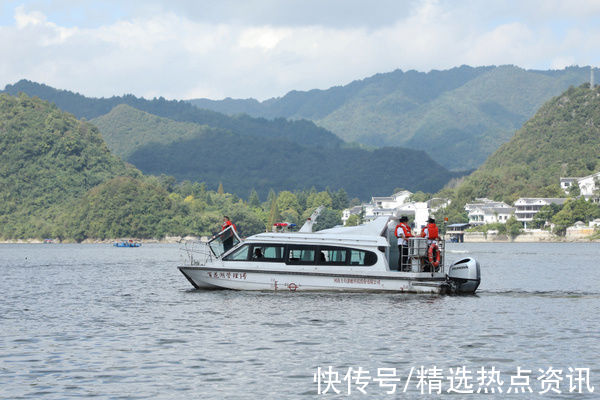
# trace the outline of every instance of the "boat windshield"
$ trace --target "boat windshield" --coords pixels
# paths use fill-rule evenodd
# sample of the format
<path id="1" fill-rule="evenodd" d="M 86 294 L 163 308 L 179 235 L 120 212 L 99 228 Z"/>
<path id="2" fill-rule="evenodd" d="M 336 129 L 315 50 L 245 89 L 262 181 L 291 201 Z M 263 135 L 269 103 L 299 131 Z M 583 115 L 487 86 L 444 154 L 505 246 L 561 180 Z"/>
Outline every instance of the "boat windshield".
<path id="1" fill-rule="evenodd" d="M 219 257 L 234 247 L 238 245 L 241 241 L 234 229 L 231 226 L 226 229 L 220 232 L 208 242 L 208 244 L 211 250 L 216 257 Z"/>

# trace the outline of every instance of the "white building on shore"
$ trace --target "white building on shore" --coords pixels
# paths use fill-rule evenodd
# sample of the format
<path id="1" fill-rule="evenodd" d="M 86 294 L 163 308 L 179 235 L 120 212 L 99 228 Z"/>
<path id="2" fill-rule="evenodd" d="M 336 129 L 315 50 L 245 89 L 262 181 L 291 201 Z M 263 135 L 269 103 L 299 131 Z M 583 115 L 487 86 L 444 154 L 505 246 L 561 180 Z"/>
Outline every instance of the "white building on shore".
<path id="1" fill-rule="evenodd" d="M 361 215 L 359 214 L 363 211 L 363 207 L 361 204 L 360 206 L 356 206 L 346 209 L 343 210 L 342 215 L 342 222 L 345 224 L 348 219 L 351 215 Z"/>
<path id="2" fill-rule="evenodd" d="M 595 202 L 600 202 L 598 191 L 600 188 L 600 172 L 599 172 L 583 177 L 560 177 L 560 186 L 567 194 L 574 185 L 578 185 L 580 193 L 586 200 L 591 200 Z"/>
<path id="3" fill-rule="evenodd" d="M 465 209 L 468 215 L 470 225 L 475 226 L 493 223 L 505 223 L 515 212 L 515 208 L 503 202 L 495 201 L 485 198 L 477 198 L 474 202 L 465 204 Z"/>
<path id="4" fill-rule="evenodd" d="M 425 225 L 430 214 L 448 205 L 449 201 L 445 199 L 434 198 L 426 202 L 412 202 L 408 201 L 412 193 L 406 190 L 395 193 L 391 196 L 381 197 L 372 197 L 370 202 L 347 209 L 343 210 L 342 215 L 342 220 L 344 225 L 351 215 L 358 215 L 363 213 L 364 222 L 369 221 L 381 216 L 399 216 L 401 215 L 414 216 L 415 228 L 419 229 Z"/>
<path id="5" fill-rule="evenodd" d="M 567 199 L 565 198 L 519 198 L 514 204 L 516 209 L 515 213 L 516 219 L 524 224 L 524 228 L 527 228 L 527 223 L 532 222 L 534 217 L 540 210 L 544 206 L 552 204 L 556 204 L 561 205 L 565 203 Z"/>
<path id="6" fill-rule="evenodd" d="M 384 209 L 393 209 L 406 203 L 412 194 L 412 192 L 405 190 L 393 194 L 392 196 L 382 197 L 371 197 L 371 203 L 374 207 Z"/>

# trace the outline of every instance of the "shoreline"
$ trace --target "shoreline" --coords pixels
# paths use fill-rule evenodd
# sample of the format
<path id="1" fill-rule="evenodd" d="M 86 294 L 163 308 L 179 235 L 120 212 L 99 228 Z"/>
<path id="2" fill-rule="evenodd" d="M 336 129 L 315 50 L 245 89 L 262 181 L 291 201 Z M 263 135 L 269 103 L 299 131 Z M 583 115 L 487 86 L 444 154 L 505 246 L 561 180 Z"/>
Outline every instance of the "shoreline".
<path id="1" fill-rule="evenodd" d="M 86 239 L 80 242 L 78 242 L 72 239 L 67 239 L 61 240 L 53 238 L 51 242 L 47 243 L 44 239 L 35 238 L 21 239 L 1 239 L 0 244 L 109 244 L 111 245 L 118 242 L 127 241 L 131 239 L 135 242 L 143 244 L 174 244 L 183 243 L 189 241 L 205 241 L 205 237 L 187 236 L 183 237 L 179 236 L 168 236 L 161 239 L 156 239 L 152 238 L 148 239 L 134 239 L 128 238 L 106 239 Z"/>
<path id="2" fill-rule="evenodd" d="M 483 232 L 464 232 L 464 243 L 600 243 L 600 238 L 589 235 L 575 235 L 557 236 L 547 231 L 537 230 L 533 231 L 524 232 L 512 238 L 505 234 L 499 234 L 493 231 L 485 233 Z"/>

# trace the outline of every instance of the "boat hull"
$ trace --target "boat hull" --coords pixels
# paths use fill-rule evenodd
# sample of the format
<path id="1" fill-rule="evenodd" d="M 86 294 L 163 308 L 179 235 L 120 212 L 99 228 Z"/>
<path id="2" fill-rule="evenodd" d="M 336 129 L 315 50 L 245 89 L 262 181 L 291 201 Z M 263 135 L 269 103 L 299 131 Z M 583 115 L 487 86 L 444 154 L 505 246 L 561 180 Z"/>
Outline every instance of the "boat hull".
<path id="1" fill-rule="evenodd" d="M 248 270 L 194 266 L 182 266 L 178 268 L 196 289 L 221 289 L 272 291 L 342 291 L 346 292 L 363 291 L 396 292 L 426 294 L 444 294 L 448 292 L 449 287 L 444 276 L 431 277 L 428 273 L 400 273 L 380 275 L 337 274 L 282 271 Z"/>

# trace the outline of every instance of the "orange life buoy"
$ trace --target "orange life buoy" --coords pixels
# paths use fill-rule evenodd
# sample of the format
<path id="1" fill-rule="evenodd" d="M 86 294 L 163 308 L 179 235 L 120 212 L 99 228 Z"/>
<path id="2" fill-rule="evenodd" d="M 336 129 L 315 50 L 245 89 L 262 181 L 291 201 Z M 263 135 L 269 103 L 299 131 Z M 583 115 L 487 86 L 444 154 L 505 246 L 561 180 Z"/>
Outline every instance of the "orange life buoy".
<path id="1" fill-rule="evenodd" d="M 439 266 L 441 258 L 440 252 L 438 247 L 436 243 L 433 243 L 429 246 L 428 251 L 428 260 L 431 265 L 435 268 Z M 434 250 L 435 252 L 435 261 L 434 258 Z"/>

